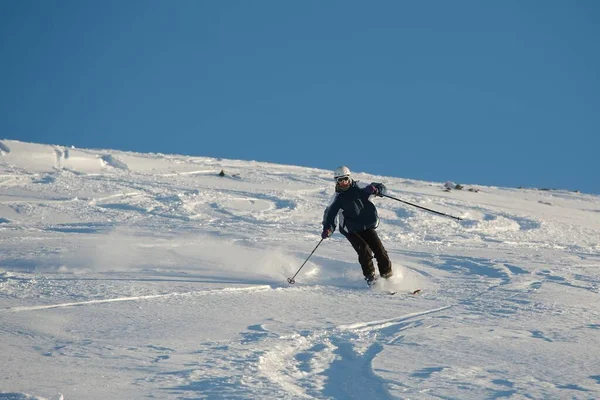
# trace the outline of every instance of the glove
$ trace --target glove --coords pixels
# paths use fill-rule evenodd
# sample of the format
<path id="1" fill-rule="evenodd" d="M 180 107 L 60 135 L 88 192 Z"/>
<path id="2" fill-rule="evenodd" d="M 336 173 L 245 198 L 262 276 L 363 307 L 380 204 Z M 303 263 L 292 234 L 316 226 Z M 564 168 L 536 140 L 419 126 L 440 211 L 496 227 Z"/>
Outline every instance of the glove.
<path id="1" fill-rule="evenodd" d="M 321 238 L 324 239 L 325 239 L 331 236 L 333 232 L 332 231 L 331 229 L 325 229 L 322 231 Z"/>
<path id="2" fill-rule="evenodd" d="M 378 195 L 379 193 L 379 191 L 377 187 L 373 185 L 370 185 L 365 188 L 366 192 L 370 194 L 371 195 Z"/>

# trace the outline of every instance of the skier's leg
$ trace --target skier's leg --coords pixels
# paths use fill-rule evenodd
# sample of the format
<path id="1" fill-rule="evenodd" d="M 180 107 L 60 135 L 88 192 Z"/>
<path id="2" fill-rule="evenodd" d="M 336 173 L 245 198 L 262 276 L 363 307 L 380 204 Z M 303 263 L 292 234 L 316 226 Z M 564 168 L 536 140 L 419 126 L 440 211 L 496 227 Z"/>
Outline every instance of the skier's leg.
<path id="1" fill-rule="evenodd" d="M 377 261 L 378 269 L 382 277 L 386 278 L 392 276 L 392 265 L 387 252 L 378 236 L 377 232 L 373 229 L 367 229 L 359 234 L 372 250 L 374 254 Z"/>
<path id="2" fill-rule="evenodd" d="M 358 255 L 358 259 L 362 269 L 364 275 L 366 279 L 374 276 L 375 271 L 374 266 L 372 261 L 373 257 L 372 252 L 369 246 L 365 240 L 355 233 L 352 233 L 345 235 L 348 240 L 351 244 Z"/>

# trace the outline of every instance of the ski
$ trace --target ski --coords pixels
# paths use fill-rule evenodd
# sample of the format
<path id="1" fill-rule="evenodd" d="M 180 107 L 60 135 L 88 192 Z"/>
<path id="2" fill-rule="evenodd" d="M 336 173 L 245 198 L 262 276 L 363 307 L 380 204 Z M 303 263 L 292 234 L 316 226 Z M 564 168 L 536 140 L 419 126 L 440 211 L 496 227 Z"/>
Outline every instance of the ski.
<path id="1" fill-rule="evenodd" d="M 382 292 L 383 293 L 390 295 L 395 295 L 399 293 L 399 291 L 391 290 L 387 290 Z M 414 295 L 417 295 L 421 293 L 421 289 L 415 289 L 417 290 L 410 291 L 406 294 Z"/>
<path id="2" fill-rule="evenodd" d="M 417 290 L 409 291 L 408 294 L 413 295 L 417 295 L 421 293 L 421 289 L 415 289 Z M 390 295 L 394 295 L 400 292 L 396 291 L 390 291 L 389 293 Z"/>

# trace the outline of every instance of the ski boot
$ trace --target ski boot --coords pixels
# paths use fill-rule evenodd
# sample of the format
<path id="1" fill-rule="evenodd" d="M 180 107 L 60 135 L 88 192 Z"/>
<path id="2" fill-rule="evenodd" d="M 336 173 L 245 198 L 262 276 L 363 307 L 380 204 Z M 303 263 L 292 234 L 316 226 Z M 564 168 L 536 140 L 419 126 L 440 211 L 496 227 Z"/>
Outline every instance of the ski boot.
<path id="1" fill-rule="evenodd" d="M 365 281 L 366 280 L 368 286 L 371 287 L 374 285 L 377 279 L 378 278 L 374 275 L 369 275 L 371 276 L 365 277 Z"/>

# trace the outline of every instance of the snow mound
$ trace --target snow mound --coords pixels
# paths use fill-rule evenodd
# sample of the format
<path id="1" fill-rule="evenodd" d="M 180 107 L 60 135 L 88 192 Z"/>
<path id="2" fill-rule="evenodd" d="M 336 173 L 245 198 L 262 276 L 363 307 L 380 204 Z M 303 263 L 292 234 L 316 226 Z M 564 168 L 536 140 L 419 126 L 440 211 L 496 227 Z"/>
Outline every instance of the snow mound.
<path id="1" fill-rule="evenodd" d="M 128 165 L 123 162 L 119 160 L 115 157 L 113 155 L 107 154 L 108 155 L 104 155 L 100 156 L 101 162 L 102 160 L 103 165 L 111 167 L 118 169 L 128 170 Z"/>
<path id="2" fill-rule="evenodd" d="M 7 146 L 1 141 L 0 142 L 0 152 L 5 153 L 10 153 L 10 148 Z"/>

